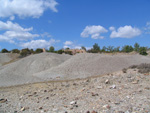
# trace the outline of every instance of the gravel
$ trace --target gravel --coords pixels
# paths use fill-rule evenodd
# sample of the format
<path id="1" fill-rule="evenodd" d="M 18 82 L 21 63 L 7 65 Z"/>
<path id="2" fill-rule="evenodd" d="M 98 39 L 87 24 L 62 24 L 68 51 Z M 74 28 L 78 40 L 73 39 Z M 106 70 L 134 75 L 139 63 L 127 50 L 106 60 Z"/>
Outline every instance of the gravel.
<path id="1" fill-rule="evenodd" d="M 60 64 L 69 58 L 71 57 L 68 55 L 62 55 L 51 53 L 40 53 L 42 54 L 31 55 L 27 57 L 21 59 L 13 63 L 3 66 L 0 67 L 0 86 L 9 86 L 14 85 L 25 84 L 33 82 L 38 82 L 42 80 L 36 77 L 33 77 L 32 74 L 42 71 L 43 71 L 52 67 L 54 67 Z"/>
<path id="2" fill-rule="evenodd" d="M 126 73 L 120 71 L 105 75 L 101 76 L 88 78 L 80 80 L 65 81 L 55 82 L 47 82 L 32 84 L 25 85 L 13 87 L 4 88 L 0 88 L 0 113 L 44 113 L 42 112 L 49 113 L 149 113 L 150 111 L 150 74 L 147 75 L 139 73 L 137 69 L 128 69 Z M 104 83 L 107 79 L 110 83 Z M 138 81 L 138 83 L 133 83 L 134 81 Z M 115 86 L 115 89 L 110 87 Z"/>
<path id="3" fill-rule="evenodd" d="M 42 54 L 31 55 L 22 59 L 19 60 L 13 63 L 3 66 L 0 67 L 0 86 L 8 86 L 24 84 L 32 83 L 36 82 L 51 81 L 55 80 L 55 81 L 85 78 L 87 77 L 101 75 L 121 70 L 130 66 L 134 64 L 135 65 L 143 63 L 150 63 L 150 57 L 148 56 L 134 55 L 115 55 L 95 54 L 87 53 L 79 54 L 72 56 L 63 54 L 63 55 L 52 53 L 40 53 Z"/>
<path id="4" fill-rule="evenodd" d="M 55 67 L 53 67 L 45 71 L 35 74 L 34 76 L 41 78 L 45 80 L 53 79 L 57 80 L 56 77 L 57 76 L 61 77 L 59 78 L 65 80 L 71 79 L 84 78 L 92 76 L 102 75 L 105 74 L 121 70 L 124 68 L 126 68 L 134 64 L 137 64 L 146 63 L 150 62 L 150 57 L 146 56 L 137 55 L 113 55 L 97 54 L 85 53 L 83 54 L 78 54 L 72 57 L 66 61 L 59 65 Z"/>
<path id="5" fill-rule="evenodd" d="M 3 64 L 8 62 L 12 60 L 13 58 L 11 57 L 13 56 L 9 54 L 11 53 L 0 53 L 0 66 L 4 65 Z"/>

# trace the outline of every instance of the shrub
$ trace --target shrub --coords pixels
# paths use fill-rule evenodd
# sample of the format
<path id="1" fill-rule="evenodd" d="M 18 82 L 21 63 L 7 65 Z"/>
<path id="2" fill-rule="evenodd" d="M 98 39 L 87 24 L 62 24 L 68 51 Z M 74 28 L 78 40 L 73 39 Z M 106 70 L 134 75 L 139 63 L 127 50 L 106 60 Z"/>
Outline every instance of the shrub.
<path id="1" fill-rule="evenodd" d="M 65 52 L 61 49 L 56 52 L 59 54 L 61 54 Z"/>
<path id="2" fill-rule="evenodd" d="M 139 65 L 133 65 L 128 68 L 132 68 L 131 69 L 137 68 L 139 73 L 149 73 L 150 71 L 150 64 L 143 63 Z"/>
<path id="3" fill-rule="evenodd" d="M 2 49 L 1 52 L 3 53 L 7 53 L 10 52 L 6 49 Z"/>
<path id="4" fill-rule="evenodd" d="M 134 46 L 134 50 L 138 52 L 140 47 L 141 46 L 137 43 L 135 43 Z"/>
<path id="5" fill-rule="evenodd" d="M 65 50 L 65 54 L 67 54 L 72 55 L 72 51 L 68 51 L 70 50 L 66 51 Z"/>
<path id="6" fill-rule="evenodd" d="M 147 51 L 146 48 L 147 47 L 140 47 L 139 50 L 139 54 L 143 55 L 147 55 L 147 52 L 145 51 Z"/>
<path id="7" fill-rule="evenodd" d="M 55 50 L 53 46 L 52 45 L 49 49 L 49 52 L 54 52 L 54 50 Z"/>
<path id="8" fill-rule="evenodd" d="M 124 47 L 123 45 L 122 51 L 128 53 L 133 51 L 134 50 L 132 46 L 126 45 Z"/>
<path id="9" fill-rule="evenodd" d="M 130 69 L 134 69 L 138 67 L 138 65 L 133 65 L 129 66 Z"/>
<path id="10" fill-rule="evenodd" d="M 43 49 L 37 48 L 35 51 L 35 53 L 42 53 L 43 51 Z"/>
<path id="11" fill-rule="evenodd" d="M 14 49 L 13 48 L 12 53 L 20 53 L 20 50 L 16 49 Z"/>
<path id="12" fill-rule="evenodd" d="M 24 57 L 31 54 L 30 50 L 27 48 L 26 49 L 22 49 L 20 53 L 21 57 Z"/>

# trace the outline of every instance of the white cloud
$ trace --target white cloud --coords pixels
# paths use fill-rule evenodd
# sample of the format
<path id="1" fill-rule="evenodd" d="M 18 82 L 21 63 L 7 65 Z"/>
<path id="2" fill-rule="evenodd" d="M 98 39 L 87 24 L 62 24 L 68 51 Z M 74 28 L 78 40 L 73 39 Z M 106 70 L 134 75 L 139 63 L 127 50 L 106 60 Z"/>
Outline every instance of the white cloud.
<path id="1" fill-rule="evenodd" d="M 144 31 L 146 34 L 150 34 L 150 22 L 147 22 L 145 28 L 144 26 Z"/>
<path id="2" fill-rule="evenodd" d="M 54 0 L 0 0 L 0 17 L 12 17 L 16 15 L 17 15 L 21 18 L 28 17 L 38 18 L 43 14 L 45 10 L 50 9 L 54 12 L 58 12 L 56 8 L 56 4 L 57 5 L 59 4 Z"/>
<path id="3" fill-rule="evenodd" d="M 70 45 L 74 44 L 73 43 L 72 41 L 68 41 L 64 42 L 64 44 L 65 46 Z"/>
<path id="4" fill-rule="evenodd" d="M 30 42 L 22 43 L 20 45 L 21 47 L 26 48 L 34 49 L 39 48 L 48 48 L 54 44 L 59 42 L 59 40 L 56 40 L 52 39 L 48 41 L 41 39 L 39 40 L 31 40 Z"/>
<path id="5" fill-rule="evenodd" d="M 75 42 L 69 41 L 65 41 L 64 44 L 63 48 L 78 49 L 81 49 L 81 45 L 80 47 L 79 45 L 74 43 Z"/>
<path id="6" fill-rule="evenodd" d="M 48 38 L 52 36 L 47 32 L 43 32 L 45 33 L 41 34 L 41 37 L 46 38 L 44 37 L 48 37 Z"/>
<path id="7" fill-rule="evenodd" d="M 117 31 L 114 29 L 113 29 L 111 34 L 110 37 L 113 38 L 132 38 L 140 35 L 141 34 L 141 30 L 137 28 L 134 27 L 134 28 L 131 26 L 127 26 L 127 25 L 123 27 L 119 27 Z"/>
<path id="8" fill-rule="evenodd" d="M 20 25 L 16 23 L 13 23 L 10 21 L 5 22 L 7 23 L 0 21 L 0 31 L 4 31 L 4 33 L 0 35 L 0 41 L 6 41 L 12 43 L 16 42 L 14 41 L 15 39 L 18 40 L 26 40 L 31 39 L 36 37 L 40 37 L 39 36 L 38 34 L 33 34 L 28 31 L 32 31 L 33 29 L 32 27 L 28 28 L 24 28 L 20 26 Z"/>
<path id="9" fill-rule="evenodd" d="M 108 32 L 103 26 L 97 25 L 98 26 L 92 25 L 94 26 L 86 26 L 82 33 L 81 32 L 81 37 L 87 38 L 88 37 L 91 35 L 91 38 L 96 39 L 102 39 L 105 37 L 101 36 L 101 33 L 105 33 Z"/>
<path id="10" fill-rule="evenodd" d="M 108 28 L 110 29 L 108 30 L 114 31 L 115 29 L 116 28 L 112 26 Z"/>
<path id="11" fill-rule="evenodd" d="M 10 20 L 14 20 L 15 18 L 15 16 L 11 16 L 10 19 Z"/>
<path id="12" fill-rule="evenodd" d="M 31 27 L 26 29 L 21 27 L 20 25 L 16 23 L 13 23 L 10 21 L 5 22 L 7 23 L 0 21 L 0 30 L 7 30 L 20 31 L 24 31 L 22 32 L 27 31 L 31 31 L 34 29 Z"/>

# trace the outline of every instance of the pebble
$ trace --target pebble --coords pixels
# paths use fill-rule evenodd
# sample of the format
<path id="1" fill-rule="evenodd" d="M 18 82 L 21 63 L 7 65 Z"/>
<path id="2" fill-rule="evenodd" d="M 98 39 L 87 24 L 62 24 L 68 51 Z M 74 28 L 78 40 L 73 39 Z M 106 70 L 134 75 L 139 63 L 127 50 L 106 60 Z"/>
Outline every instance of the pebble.
<path id="1" fill-rule="evenodd" d="M 3 103 L 7 102 L 7 99 L 0 99 L 0 103 Z"/>
<path id="2" fill-rule="evenodd" d="M 97 86 L 97 89 L 102 89 L 104 87 L 100 86 Z"/>
<path id="3" fill-rule="evenodd" d="M 105 84 L 109 84 L 110 82 L 107 78 L 105 81 Z"/>
<path id="4" fill-rule="evenodd" d="M 23 107 L 22 106 L 21 111 L 25 111 L 25 107 Z"/>
<path id="5" fill-rule="evenodd" d="M 111 87 L 110 85 L 110 89 L 116 89 L 116 85 L 112 85 Z"/>
<path id="6" fill-rule="evenodd" d="M 70 101 L 70 105 L 74 105 L 78 103 L 76 101 L 72 101 L 71 103 Z"/>

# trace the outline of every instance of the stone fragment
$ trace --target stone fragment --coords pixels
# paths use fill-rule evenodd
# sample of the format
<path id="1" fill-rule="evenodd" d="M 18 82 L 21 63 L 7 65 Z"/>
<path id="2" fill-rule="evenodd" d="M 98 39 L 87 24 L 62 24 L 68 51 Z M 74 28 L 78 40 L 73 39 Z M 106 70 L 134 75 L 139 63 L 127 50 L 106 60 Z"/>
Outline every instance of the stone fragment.
<path id="1" fill-rule="evenodd" d="M 110 85 L 110 89 L 116 89 L 116 85 L 112 85 L 111 87 Z"/>
<path id="2" fill-rule="evenodd" d="M 23 107 L 22 106 L 21 111 L 25 111 L 25 107 Z"/>
<path id="3" fill-rule="evenodd" d="M 70 101 L 70 105 L 74 105 L 78 103 L 76 101 L 72 101 L 71 103 Z"/>
<path id="4" fill-rule="evenodd" d="M 105 81 L 105 84 L 109 84 L 110 82 L 107 78 Z"/>
<path id="5" fill-rule="evenodd" d="M 103 108 L 108 109 L 110 109 L 112 107 L 107 104 L 103 106 Z"/>
<path id="6" fill-rule="evenodd" d="M 38 108 L 41 109 L 43 109 L 43 107 Z"/>
<path id="7" fill-rule="evenodd" d="M 137 80 L 135 81 L 133 81 L 132 84 L 138 84 L 139 81 Z"/>
<path id="8" fill-rule="evenodd" d="M 3 103 L 7 102 L 7 99 L 0 99 L 0 103 Z"/>
<path id="9" fill-rule="evenodd" d="M 96 93 L 92 93 L 94 92 L 90 93 L 93 95 L 91 96 L 98 96 L 98 94 Z"/>

